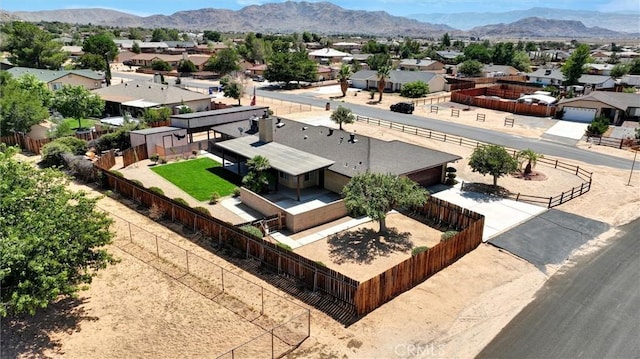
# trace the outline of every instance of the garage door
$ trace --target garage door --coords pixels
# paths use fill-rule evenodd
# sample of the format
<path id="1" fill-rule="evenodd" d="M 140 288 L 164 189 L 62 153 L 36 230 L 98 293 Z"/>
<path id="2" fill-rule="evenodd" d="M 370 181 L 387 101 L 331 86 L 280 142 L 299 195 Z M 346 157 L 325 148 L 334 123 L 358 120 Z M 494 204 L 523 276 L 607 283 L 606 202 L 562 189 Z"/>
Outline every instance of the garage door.
<path id="1" fill-rule="evenodd" d="M 423 186 L 429 186 L 441 183 L 442 169 L 442 165 L 437 167 L 416 172 L 407 175 L 408 178 L 414 181 Z"/>
<path id="2" fill-rule="evenodd" d="M 594 120 L 596 113 L 597 109 L 588 108 L 564 107 L 564 113 L 562 119 L 568 121 L 587 122 L 591 122 Z"/>

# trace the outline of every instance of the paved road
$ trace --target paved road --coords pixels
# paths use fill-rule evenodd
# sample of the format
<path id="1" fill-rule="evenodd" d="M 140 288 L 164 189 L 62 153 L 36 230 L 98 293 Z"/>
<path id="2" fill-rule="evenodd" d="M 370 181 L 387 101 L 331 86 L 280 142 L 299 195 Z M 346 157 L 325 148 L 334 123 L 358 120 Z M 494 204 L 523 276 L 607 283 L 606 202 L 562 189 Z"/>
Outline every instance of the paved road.
<path id="1" fill-rule="evenodd" d="M 579 149 L 568 144 L 541 139 L 533 139 L 465 125 L 412 115 L 400 114 L 392 112 L 388 109 L 340 102 L 332 102 L 332 108 L 338 105 L 346 106 L 358 115 L 395 122 L 412 126 L 430 129 L 483 142 L 499 144 L 507 147 L 519 149 L 530 148 L 539 153 L 551 156 L 567 158 L 591 164 L 631 170 L 632 161 L 615 157 Z M 256 95 L 292 102 L 306 104 L 323 108 L 328 101 L 316 98 L 312 90 L 307 94 L 295 94 L 265 90 L 257 90 Z M 114 73 L 114 76 L 136 79 L 149 79 L 150 75 L 131 73 Z M 187 86 L 205 88 L 209 85 L 205 83 L 182 78 L 182 83 Z"/>
<path id="2" fill-rule="evenodd" d="M 578 258 L 578 264 L 552 277 L 537 294 L 537 298 L 519 313 L 476 358 L 640 358 L 640 236 L 640 219 L 621 228 L 624 233 L 605 248 L 591 255 Z"/>

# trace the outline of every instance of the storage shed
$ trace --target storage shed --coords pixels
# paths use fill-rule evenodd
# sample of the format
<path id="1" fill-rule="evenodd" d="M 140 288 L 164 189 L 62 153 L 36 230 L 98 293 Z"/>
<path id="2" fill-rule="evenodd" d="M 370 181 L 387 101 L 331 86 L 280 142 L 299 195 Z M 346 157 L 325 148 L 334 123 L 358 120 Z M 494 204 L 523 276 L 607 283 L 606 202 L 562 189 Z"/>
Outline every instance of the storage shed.
<path id="1" fill-rule="evenodd" d="M 174 127 L 165 126 L 159 127 L 130 131 L 130 138 L 131 146 L 134 147 L 141 145 L 146 144 L 147 148 L 147 152 L 150 156 L 156 153 L 165 153 L 164 149 L 188 145 L 187 131 L 184 129 Z M 157 147 L 163 148 L 160 152 Z"/>

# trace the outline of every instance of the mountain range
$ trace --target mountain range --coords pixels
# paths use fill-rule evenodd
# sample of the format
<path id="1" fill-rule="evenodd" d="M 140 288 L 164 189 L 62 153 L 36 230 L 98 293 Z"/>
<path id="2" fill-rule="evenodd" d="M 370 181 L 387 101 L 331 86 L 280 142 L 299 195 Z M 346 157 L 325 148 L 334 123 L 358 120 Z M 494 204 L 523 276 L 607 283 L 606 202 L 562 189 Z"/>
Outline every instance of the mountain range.
<path id="1" fill-rule="evenodd" d="M 554 20 L 550 17 L 553 10 L 562 15 L 568 11 L 538 8 L 530 9 L 532 14 L 544 13 L 549 16 L 516 18 L 529 12 L 508 12 L 498 16 L 492 13 L 491 21 L 510 17 L 517 20 L 511 23 L 491 23 L 471 28 L 466 31 L 459 30 L 448 24 L 467 24 L 480 23 L 479 16 L 469 13 L 457 15 L 414 15 L 412 19 L 391 15 L 383 11 L 348 10 L 328 2 L 286 2 L 247 6 L 237 11 L 211 8 L 182 11 L 169 15 L 155 15 L 143 17 L 112 10 L 96 8 L 86 9 L 73 9 L 27 12 L 12 12 L 0 11 L 0 20 L 47 21 L 57 21 L 70 23 L 103 25 L 108 26 L 154 28 L 163 27 L 184 30 L 216 30 L 222 32 L 240 32 L 285 33 L 306 31 L 324 34 L 355 34 L 385 36 L 398 35 L 402 36 L 423 37 L 430 36 L 437 37 L 447 32 L 455 35 L 483 37 L 542 37 L 601 38 L 608 39 L 638 37 L 638 17 L 634 17 L 636 26 L 634 34 L 626 33 L 595 26 L 588 27 L 578 20 Z M 632 26 L 631 15 L 593 12 L 584 12 L 586 20 L 598 15 L 602 24 L 614 22 L 615 19 L 625 19 L 627 26 Z M 443 23 L 433 23 L 434 19 L 442 19 Z"/>

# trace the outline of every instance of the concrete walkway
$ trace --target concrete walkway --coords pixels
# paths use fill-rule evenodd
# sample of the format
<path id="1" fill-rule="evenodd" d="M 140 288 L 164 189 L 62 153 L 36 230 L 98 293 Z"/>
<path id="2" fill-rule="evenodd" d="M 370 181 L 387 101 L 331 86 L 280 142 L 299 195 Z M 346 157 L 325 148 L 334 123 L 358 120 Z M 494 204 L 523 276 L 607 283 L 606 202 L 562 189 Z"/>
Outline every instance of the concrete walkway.
<path id="1" fill-rule="evenodd" d="M 455 186 L 450 188 L 447 186 L 441 185 L 430 188 L 434 197 L 445 200 L 449 202 L 481 214 L 485 215 L 485 224 L 483 234 L 483 242 L 515 226 L 547 210 L 547 208 L 526 203 L 475 192 L 464 192 L 460 190 L 460 183 Z"/>

